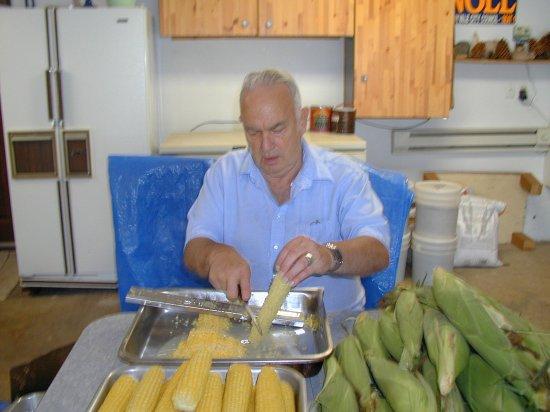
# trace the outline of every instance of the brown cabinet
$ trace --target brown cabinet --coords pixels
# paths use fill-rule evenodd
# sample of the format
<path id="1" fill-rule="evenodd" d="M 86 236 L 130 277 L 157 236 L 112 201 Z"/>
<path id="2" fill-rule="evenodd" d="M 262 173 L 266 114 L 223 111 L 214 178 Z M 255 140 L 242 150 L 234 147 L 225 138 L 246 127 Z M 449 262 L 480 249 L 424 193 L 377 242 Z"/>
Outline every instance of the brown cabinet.
<path id="1" fill-rule="evenodd" d="M 354 0 L 159 0 L 160 27 L 162 37 L 248 37 L 259 36 L 266 37 L 336 37 L 353 36 L 354 8 Z"/>
<path id="2" fill-rule="evenodd" d="M 356 0 L 353 75 L 353 101 L 357 111 L 357 117 L 406 118 L 446 117 L 450 111 L 453 69 L 454 0 L 435 0 L 421 3 L 408 0 Z"/>

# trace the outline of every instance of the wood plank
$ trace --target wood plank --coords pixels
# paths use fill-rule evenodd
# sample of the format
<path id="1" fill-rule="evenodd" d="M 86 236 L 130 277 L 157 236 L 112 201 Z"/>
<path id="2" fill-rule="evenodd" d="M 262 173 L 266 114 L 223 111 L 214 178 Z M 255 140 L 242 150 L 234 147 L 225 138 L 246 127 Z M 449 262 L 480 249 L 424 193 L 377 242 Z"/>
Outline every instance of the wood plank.
<path id="1" fill-rule="evenodd" d="M 517 247 L 522 250 L 534 250 L 536 246 L 535 241 L 523 233 L 521 232 L 514 232 L 512 235 L 511 239 L 511 243 L 515 245 Z"/>
<path id="2" fill-rule="evenodd" d="M 520 177 L 520 186 L 528 193 L 532 195 L 540 195 L 542 192 L 542 183 L 538 181 L 538 180 L 533 174 L 529 173 L 523 173 Z"/>
<path id="3" fill-rule="evenodd" d="M 550 64 L 550 59 L 542 59 L 522 61 L 520 60 L 488 59 L 478 59 L 463 57 L 455 57 L 455 63 L 478 64 L 501 64 L 508 65 L 512 64 L 516 65 L 535 64 Z"/>
<path id="4" fill-rule="evenodd" d="M 435 172 L 424 172 L 423 175 L 423 180 L 440 180 L 439 177 L 439 175 Z"/>
<path id="5" fill-rule="evenodd" d="M 352 37 L 354 33 L 354 0 L 258 0 L 259 4 L 258 23 L 260 36 L 273 37 Z"/>

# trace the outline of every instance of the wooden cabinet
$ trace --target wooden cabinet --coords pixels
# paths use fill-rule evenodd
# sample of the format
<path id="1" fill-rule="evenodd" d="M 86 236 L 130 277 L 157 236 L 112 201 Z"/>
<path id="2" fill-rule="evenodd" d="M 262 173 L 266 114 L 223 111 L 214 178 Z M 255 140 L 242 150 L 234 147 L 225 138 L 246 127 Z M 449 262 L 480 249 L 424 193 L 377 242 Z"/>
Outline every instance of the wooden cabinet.
<path id="1" fill-rule="evenodd" d="M 241 36 L 250 37 L 254 36 L 273 37 L 333 37 L 354 36 L 354 0 L 159 0 L 160 27 L 162 36 L 169 37 L 236 37 Z"/>
<path id="2" fill-rule="evenodd" d="M 315 37 L 327 37 L 354 36 L 354 0 L 259 0 L 259 36 L 266 36 L 281 37 L 288 36 Z"/>
<path id="3" fill-rule="evenodd" d="M 257 0 L 159 0 L 159 11 L 161 35 L 167 37 L 221 37 L 256 36 L 258 32 L 258 7 Z"/>
<path id="4" fill-rule="evenodd" d="M 447 117 L 450 108 L 453 70 L 454 0 L 434 0 L 427 2 L 415 2 L 408 0 L 356 0 L 353 79 L 353 99 L 357 112 L 357 117 L 406 118 Z"/>

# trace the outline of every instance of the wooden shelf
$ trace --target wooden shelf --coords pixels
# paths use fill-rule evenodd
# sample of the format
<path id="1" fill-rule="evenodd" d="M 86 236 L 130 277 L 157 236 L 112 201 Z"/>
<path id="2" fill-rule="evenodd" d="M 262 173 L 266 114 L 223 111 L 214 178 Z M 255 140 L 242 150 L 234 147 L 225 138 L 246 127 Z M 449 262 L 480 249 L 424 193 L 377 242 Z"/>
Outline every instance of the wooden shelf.
<path id="1" fill-rule="evenodd" d="M 455 63 L 478 64 L 513 64 L 517 65 L 522 64 L 530 64 L 528 65 L 537 64 L 550 64 L 550 59 L 529 60 L 525 61 L 518 60 L 496 59 L 485 59 L 463 58 L 454 58 Z"/>

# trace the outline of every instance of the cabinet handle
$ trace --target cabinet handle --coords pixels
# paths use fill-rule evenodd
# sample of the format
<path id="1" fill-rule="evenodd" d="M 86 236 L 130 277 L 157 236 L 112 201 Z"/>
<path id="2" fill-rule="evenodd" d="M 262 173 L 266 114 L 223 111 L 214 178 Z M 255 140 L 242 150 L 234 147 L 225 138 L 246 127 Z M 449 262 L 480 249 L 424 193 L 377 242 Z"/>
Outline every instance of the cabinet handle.
<path id="1" fill-rule="evenodd" d="M 241 23 L 241 27 L 246 29 L 247 28 L 248 28 L 250 23 L 249 22 L 247 19 L 243 19 Z"/>
<path id="2" fill-rule="evenodd" d="M 265 25 L 266 29 L 271 29 L 273 27 L 273 23 L 271 19 L 270 19 L 266 21 Z"/>
<path id="3" fill-rule="evenodd" d="M 48 119 L 51 121 L 53 120 L 52 99 L 51 92 L 51 88 L 50 71 L 46 70 L 45 74 L 46 74 L 47 104 L 48 115 Z"/>
<path id="4" fill-rule="evenodd" d="M 361 75 L 360 79 L 362 80 L 360 81 L 366 83 L 368 81 L 368 77 L 365 73 L 364 75 Z"/>

